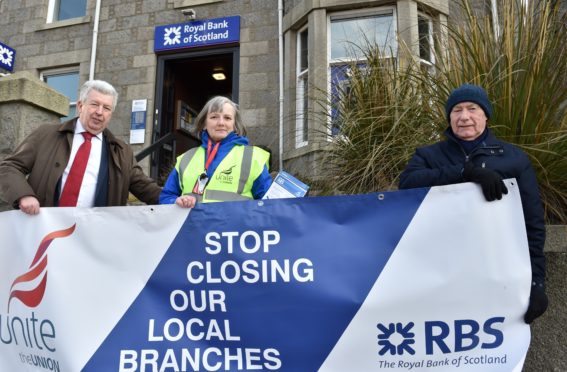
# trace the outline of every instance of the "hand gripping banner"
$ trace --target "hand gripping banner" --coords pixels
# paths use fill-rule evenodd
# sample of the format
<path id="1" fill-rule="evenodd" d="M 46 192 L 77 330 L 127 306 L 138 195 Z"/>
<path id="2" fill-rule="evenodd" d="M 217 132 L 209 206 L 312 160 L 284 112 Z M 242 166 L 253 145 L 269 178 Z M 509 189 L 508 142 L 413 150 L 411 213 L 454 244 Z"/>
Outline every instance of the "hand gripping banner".
<path id="1" fill-rule="evenodd" d="M 17 210 L 0 214 L 0 371 L 334 371 L 521 371 L 530 340 L 529 327 L 521 321 L 528 304 L 531 273 L 519 192 L 514 181 L 506 181 L 510 191 L 501 201 L 486 203 L 477 185 L 465 184 L 362 195 L 201 204 L 190 211 L 174 205 L 83 209 L 79 208 L 43 208 L 38 216 L 28 216 Z"/>

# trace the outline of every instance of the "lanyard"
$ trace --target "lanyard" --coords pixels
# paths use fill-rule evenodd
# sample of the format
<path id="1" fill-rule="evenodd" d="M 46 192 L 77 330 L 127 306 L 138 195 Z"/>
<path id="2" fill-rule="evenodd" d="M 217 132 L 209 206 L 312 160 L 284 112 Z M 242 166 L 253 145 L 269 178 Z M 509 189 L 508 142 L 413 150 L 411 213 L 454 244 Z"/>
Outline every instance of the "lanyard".
<path id="1" fill-rule="evenodd" d="M 220 142 L 217 142 L 213 148 L 211 139 L 208 139 L 207 153 L 207 157 L 205 165 L 205 172 L 207 171 L 209 166 L 216 155 L 220 144 Z"/>
<path id="2" fill-rule="evenodd" d="M 206 186 L 208 183 L 209 179 L 206 172 L 207 172 L 209 166 L 216 155 L 220 144 L 218 141 L 213 147 L 210 139 L 208 141 L 205 168 L 204 172 L 199 176 L 195 185 L 193 189 L 193 193 L 200 195 L 202 195 Z"/>

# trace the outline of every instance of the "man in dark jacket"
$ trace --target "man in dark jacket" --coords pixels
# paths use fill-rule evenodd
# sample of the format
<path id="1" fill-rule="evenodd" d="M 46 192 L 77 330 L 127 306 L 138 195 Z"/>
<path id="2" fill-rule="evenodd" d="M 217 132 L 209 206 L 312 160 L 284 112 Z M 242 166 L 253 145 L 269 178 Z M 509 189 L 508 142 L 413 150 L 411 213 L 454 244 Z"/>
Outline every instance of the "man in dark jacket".
<path id="1" fill-rule="evenodd" d="M 526 227 L 532 270 L 532 283 L 529 306 L 524 318 L 526 323 L 530 323 L 546 311 L 548 302 L 545 290 L 545 259 L 543 251 L 545 240 L 545 227 L 543 213 L 536 176 L 527 155 L 517 147 L 497 139 L 487 127 L 487 123 L 492 113 L 492 106 L 484 89 L 475 85 L 466 84 L 452 91 L 446 103 L 446 113 L 450 126 L 445 132 L 446 140 L 416 150 L 400 177 L 399 189 L 435 186 L 466 182 L 474 182 L 479 184 L 487 201 L 499 200 L 508 191 L 502 179 L 515 178 L 519 187 Z"/>
<path id="2" fill-rule="evenodd" d="M 161 188 L 151 179 L 145 175 L 140 167 L 135 162 L 132 148 L 114 136 L 107 128 L 115 108 L 118 94 L 112 85 L 102 80 L 92 80 L 85 83 L 81 88 L 77 105 L 79 117 L 61 124 L 51 124 L 41 126 L 26 138 L 11 155 L 0 162 L 0 188 L 5 200 L 15 208 L 32 215 L 39 213 L 40 207 L 67 206 L 89 207 L 102 206 L 125 206 L 130 192 L 146 204 L 158 204 Z M 86 163 L 77 182 L 66 181 L 77 177 L 71 173 L 74 160 L 82 157 Z M 63 192 L 69 190 L 73 182 L 77 185 L 76 192 L 69 203 L 61 197 Z M 85 142 L 90 142 L 88 151 L 79 150 Z"/>

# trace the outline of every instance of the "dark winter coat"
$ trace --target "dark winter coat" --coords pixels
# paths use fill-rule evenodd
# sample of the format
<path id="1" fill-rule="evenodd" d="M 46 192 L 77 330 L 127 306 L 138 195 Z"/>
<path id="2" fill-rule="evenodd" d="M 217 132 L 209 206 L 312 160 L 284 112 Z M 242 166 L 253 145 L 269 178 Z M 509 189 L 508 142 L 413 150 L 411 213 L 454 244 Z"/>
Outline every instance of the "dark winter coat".
<path id="1" fill-rule="evenodd" d="M 545 240 L 545 231 L 544 214 L 535 173 L 526 153 L 514 145 L 498 140 L 488 129 L 488 136 L 481 144 L 467 155 L 449 128 L 445 133 L 447 139 L 429 146 L 417 149 L 400 177 L 399 185 L 400 189 L 445 185 L 465 182 L 462 175 L 464 163 L 471 160 L 476 166 L 483 166 L 495 171 L 504 179 L 515 178 L 518 184 L 521 198 L 530 253 L 533 280 L 539 283 L 543 283 L 545 278 L 545 259 L 543 251 Z"/>
<path id="2" fill-rule="evenodd" d="M 0 189 L 6 202 L 17 208 L 19 199 L 24 196 L 35 196 L 39 201 L 41 207 L 51 207 L 57 205 L 59 183 L 70 156 L 75 127 L 77 118 L 61 124 L 43 125 L 28 136 L 17 148 L 13 154 L 5 158 L 0 164 Z M 140 200 L 148 204 L 158 204 L 161 188 L 150 178 L 145 175 L 142 170 L 135 162 L 133 152 L 130 146 L 115 137 L 109 130 L 105 129 L 103 133 L 105 146 L 102 153 L 107 155 L 100 164 L 105 163 L 108 174 L 99 174 L 99 185 L 105 179 L 102 190 L 106 190 L 103 198 L 105 206 L 125 206 L 130 192 Z M 95 199 L 101 200 L 98 194 Z"/>

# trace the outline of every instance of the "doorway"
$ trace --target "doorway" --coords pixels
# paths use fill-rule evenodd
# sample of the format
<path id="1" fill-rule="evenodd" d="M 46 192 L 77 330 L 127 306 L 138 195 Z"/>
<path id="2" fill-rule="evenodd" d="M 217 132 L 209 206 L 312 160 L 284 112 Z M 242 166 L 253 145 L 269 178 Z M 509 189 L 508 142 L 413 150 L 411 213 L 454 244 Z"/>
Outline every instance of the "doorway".
<path id="1" fill-rule="evenodd" d="M 219 95 L 226 96 L 238 104 L 238 93 L 239 47 L 232 48 L 206 49 L 168 55 L 159 55 L 157 62 L 156 108 L 153 132 L 153 139 L 154 143 L 167 136 L 171 136 L 171 140 L 163 144 L 159 150 L 153 153 L 152 157 L 150 175 L 162 185 L 175 164 L 176 158 L 189 149 L 200 145 L 194 122 L 197 115 L 206 102 L 214 96 Z"/>

